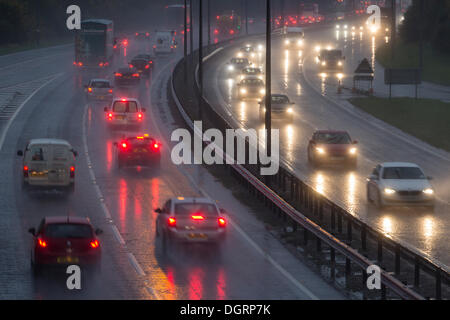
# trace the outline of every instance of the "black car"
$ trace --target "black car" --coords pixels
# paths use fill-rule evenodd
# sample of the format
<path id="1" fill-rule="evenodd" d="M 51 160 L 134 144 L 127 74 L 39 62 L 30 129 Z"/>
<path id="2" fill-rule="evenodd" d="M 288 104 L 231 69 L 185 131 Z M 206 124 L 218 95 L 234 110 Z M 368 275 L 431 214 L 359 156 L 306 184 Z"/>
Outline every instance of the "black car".
<path id="1" fill-rule="evenodd" d="M 272 119 L 277 118 L 281 118 L 286 120 L 292 123 L 294 115 L 292 106 L 295 104 L 289 100 L 288 96 L 281 94 L 271 94 L 271 113 Z M 265 118 L 266 109 L 265 100 L 265 95 L 259 103 L 260 107 L 260 118 L 263 122 Z"/>
<path id="2" fill-rule="evenodd" d="M 124 166 L 158 166 L 160 162 L 161 152 L 161 143 L 147 134 L 140 136 L 132 136 L 124 138 L 118 143 L 113 143 L 118 149 L 118 167 L 121 168 Z"/>
<path id="3" fill-rule="evenodd" d="M 140 74 L 145 74 L 143 75 L 149 76 L 151 71 L 153 67 L 153 61 L 154 60 L 139 56 L 135 56 L 129 63 L 129 67 L 131 68 L 135 68 Z"/>
<path id="4" fill-rule="evenodd" d="M 140 82 L 140 74 L 137 69 L 133 68 L 120 68 L 119 70 L 114 73 L 115 81 L 115 86 L 118 87 L 129 87 L 138 86 Z"/>

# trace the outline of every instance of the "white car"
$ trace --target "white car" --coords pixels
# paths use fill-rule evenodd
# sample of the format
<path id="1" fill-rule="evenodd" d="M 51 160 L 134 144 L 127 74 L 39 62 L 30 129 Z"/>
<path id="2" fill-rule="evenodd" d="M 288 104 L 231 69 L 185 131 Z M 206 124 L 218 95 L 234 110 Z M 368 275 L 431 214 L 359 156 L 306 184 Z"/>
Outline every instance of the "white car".
<path id="1" fill-rule="evenodd" d="M 86 96 L 88 100 L 88 101 L 93 100 L 104 100 L 111 101 L 113 97 L 113 88 L 111 85 L 109 80 L 105 79 L 91 79 L 87 85 L 85 85 Z"/>
<path id="2" fill-rule="evenodd" d="M 380 208 L 389 205 L 401 205 L 408 204 L 428 206 L 434 207 L 435 202 L 434 191 L 429 181 L 431 178 L 426 176 L 418 165 L 412 163 L 402 162 L 388 162 L 377 165 L 374 169 L 372 173 L 367 179 L 367 198 L 369 202 L 374 202 L 376 206 Z"/>
<path id="3" fill-rule="evenodd" d="M 70 192 L 71 194 L 74 190 L 75 176 L 75 158 L 78 154 L 67 141 L 60 139 L 52 139 L 45 138 L 41 139 L 33 139 L 29 141 L 24 151 L 18 149 L 17 155 L 23 158 L 22 174 L 23 178 L 22 187 L 27 190 L 32 189 L 58 189 Z"/>
<path id="4" fill-rule="evenodd" d="M 104 109 L 108 126 L 135 126 L 139 127 L 142 126 L 144 119 L 145 108 L 142 108 L 140 103 L 137 99 L 133 98 L 115 98 L 112 102 L 110 108 L 106 107 Z"/>

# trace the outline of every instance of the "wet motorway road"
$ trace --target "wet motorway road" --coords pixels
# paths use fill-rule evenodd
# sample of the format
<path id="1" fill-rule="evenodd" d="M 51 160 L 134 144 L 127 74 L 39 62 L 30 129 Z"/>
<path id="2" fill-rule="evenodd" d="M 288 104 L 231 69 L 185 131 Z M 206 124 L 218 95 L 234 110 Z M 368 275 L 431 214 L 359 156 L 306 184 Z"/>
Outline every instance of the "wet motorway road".
<path id="1" fill-rule="evenodd" d="M 372 64 L 374 58 L 373 53 L 377 45 L 386 40 L 381 32 L 374 40 L 365 33 L 360 39 L 359 34 L 351 39 L 351 24 L 347 39 L 341 35 L 337 40 L 335 27 L 306 30 L 304 50 L 283 50 L 283 42 L 273 38 L 272 63 L 272 93 L 285 93 L 296 103 L 293 107 L 295 114 L 294 122 L 290 124 L 274 119 L 272 128 L 280 128 L 280 153 L 287 166 L 292 168 L 300 178 L 304 179 L 321 192 L 359 218 L 388 235 L 420 250 L 426 255 L 449 265 L 450 261 L 449 249 L 450 239 L 447 231 L 450 226 L 449 214 L 450 210 L 450 157 L 448 153 L 434 148 L 405 134 L 369 117 L 351 106 L 338 106 L 327 98 L 337 91 L 337 79 L 335 74 L 323 79 L 318 73 L 314 58 L 317 54 L 314 48 L 318 45 L 343 49 L 343 54 L 346 58 L 345 63 L 344 77 L 350 78 L 361 59 L 366 56 Z M 366 178 L 377 164 L 386 161 L 400 161 L 415 162 L 423 168 L 426 174 L 435 178 L 432 182 L 438 199 L 435 211 L 426 208 L 412 207 L 393 207 L 379 210 L 366 202 Z M 256 100 L 239 101 L 236 97 L 236 78 L 227 76 L 226 64 L 237 52 L 238 46 L 221 51 L 210 59 L 205 67 L 205 94 L 207 99 L 217 107 L 218 112 L 230 119 L 235 125 L 247 128 L 263 128 L 263 124 L 259 117 L 259 106 Z M 358 140 L 358 166 L 356 170 L 334 167 L 315 169 L 308 164 L 306 151 L 308 141 L 315 129 L 340 129 L 348 131 L 354 140 Z M 258 65 L 263 65 L 265 58 L 256 56 L 253 61 Z M 249 42 L 255 45 L 264 43 L 264 37 L 259 40 Z M 351 95 L 345 90 L 342 95 L 347 98 Z"/>
<path id="2" fill-rule="evenodd" d="M 0 204 L 2 216 L 1 234 L 4 238 L 0 250 L 2 257 L 0 268 L 1 296 L 9 298 L 54 299 L 314 299 L 318 298 L 341 299 L 340 295 L 288 253 L 245 208 L 228 200 L 232 197 L 212 179 L 190 167 L 180 169 L 170 163 L 168 134 L 174 126 L 173 119 L 167 109 L 166 84 L 179 54 L 156 58 L 156 66 L 150 79 L 144 80 L 135 94 L 147 110 L 144 130 L 163 142 L 163 156 L 160 169 L 128 168 L 118 170 L 116 160 L 117 155 L 113 143 L 123 135 L 137 131 L 111 131 L 105 128 L 103 103 L 86 103 L 82 89 L 87 80 L 100 75 L 88 72 L 78 73 L 71 67 L 72 49 L 67 47 L 50 59 L 42 57 L 27 65 L 17 64 L 17 71 L 12 67 L 7 67 L 9 85 L 36 79 L 43 75 L 50 77 L 29 98 L 7 131 L 1 151 L 0 171 L 2 175 Z M 100 239 L 103 248 L 101 276 L 83 281 L 83 291 L 72 292 L 65 289 L 65 274 L 48 274 L 38 279 L 32 278 L 29 260 L 30 236 L 26 231 L 29 227 L 36 226 L 43 217 L 57 215 L 89 216 L 94 226 L 105 230 Z M 221 202 L 232 218 L 226 243 L 220 252 L 204 247 L 180 249 L 164 253 L 155 239 L 154 227 L 155 217 L 154 208 L 160 207 L 167 198 L 182 195 L 187 196 L 200 195 L 202 190 L 195 187 L 198 182 L 209 194 Z M 27 194 L 21 190 L 21 159 L 15 156 L 16 150 L 23 149 L 28 140 L 37 137 L 58 137 L 68 140 L 79 153 L 76 166 L 76 192 L 71 196 L 65 197 L 57 193 Z M 146 44 L 131 44 L 127 57 L 121 56 L 118 64 L 124 65 L 133 54 L 143 50 Z M 110 78 L 112 70 L 104 75 Z M 118 91 L 120 96 L 129 94 Z"/>

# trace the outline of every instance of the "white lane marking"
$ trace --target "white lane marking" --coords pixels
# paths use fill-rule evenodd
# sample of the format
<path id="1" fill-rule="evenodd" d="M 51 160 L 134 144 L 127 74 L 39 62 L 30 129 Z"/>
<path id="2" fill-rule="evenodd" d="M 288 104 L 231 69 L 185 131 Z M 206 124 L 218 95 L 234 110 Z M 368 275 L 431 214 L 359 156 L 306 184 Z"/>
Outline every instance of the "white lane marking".
<path id="1" fill-rule="evenodd" d="M 13 122 L 18 114 L 19 114 L 21 110 L 31 99 L 36 93 L 56 79 L 63 75 L 65 73 L 61 73 L 57 74 L 51 79 L 46 82 L 39 87 L 30 94 L 15 111 L 15 112 L 8 121 L 6 125 L 0 138 L 0 151 L 2 150 L 5 138 L 10 127 Z"/>
<path id="2" fill-rule="evenodd" d="M 145 276 L 145 273 L 137 261 L 134 255 L 130 252 L 128 252 L 127 255 L 129 259 L 130 262 L 135 269 L 136 272 L 141 276 Z"/>
<path id="3" fill-rule="evenodd" d="M 112 230 L 114 235 L 119 243 L 123 246 L 126 246 L 125 240 L 124 240 L 119 231 L 117 227 L 115 226 L 117 225 L 112 224 L 111 227 Z"/>

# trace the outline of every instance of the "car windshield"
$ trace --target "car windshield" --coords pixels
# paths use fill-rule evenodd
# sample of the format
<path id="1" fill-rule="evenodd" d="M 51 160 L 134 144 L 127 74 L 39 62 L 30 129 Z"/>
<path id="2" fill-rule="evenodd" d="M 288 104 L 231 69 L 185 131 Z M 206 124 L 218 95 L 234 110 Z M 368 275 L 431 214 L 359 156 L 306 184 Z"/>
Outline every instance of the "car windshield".
<path id="1" fill-rule="evenodd" d="M 46 237 L 53 238 L 92 238 L 93 235 L 91 227 L 89 225 L 79 224 L 59 223 L 61 224 L 50 224 L 46 226 L 44 233 Z"/>
<path id="2" fill-rule="evenodd" d="M 116 112 L 128 112 L 133 113 L 137 112 L 138 106 L 137 108 L 137 103 L 134 101 L 116 101 L 113 106 L 113 111 Z"/>
<path id="3" fill-rule="evenodd" d="M 175 215 L 182 216 L 188 216 L 194 214 L 201 214 L 202 216 L 209 217 L 217 217 L 218 215 L 217 210 L 215 206 L 211 204 L 199 203 L 183 203 L 179 204 L 175 204 Z"/>
<path id="4" fill-rule="evenodd" d="M 322 56 L 327 59 L 337 59 L 341 58 L 342 54 L 340 50 L 329 50 L 322 52 Z"/>
<path id="5" fill-rule="evenodd" d="M 109 88 L 110 86 L 109 82 L 105 81 L 95 81 L 91 83 L 91 86 L 94 88 Z"/>
<path id="6" fill-rule="evenodd" d="M 314 137 L 314 140 L 319 143 L 328 144 L 350 144 L 351 142 L 350 136 L 346 133 L 316 133 Z"/>
<path id="7" fill-rule="evenodd" d="M 244 69 L 243 73 L 249 75 L 256 75 L 261 73 L 260 69 L 252 68 L 248 68 Z"/>
<path id="8" fill-rule="evenodd" d="M 260 85 L 264 85 L 263 81 L 259 79 L 246 79 L 242 81 L 242 84 L 249 85 L 256 85 L 254 86 Z"/>
<path id="9" fill-rule="evenodd" d="M 276 104 L 285 104 L 289 103 L 289 100 L 287 96 L 272 96 L 272 102 Z"/>
<path id="10" fill-rule="evenodd" d="M 385 179 L 426 179 L 425 175 L 424 174 L 420 168 L 416 167 L 386 167 L 388 168 L 384 168 L 382 178 Z"/>

